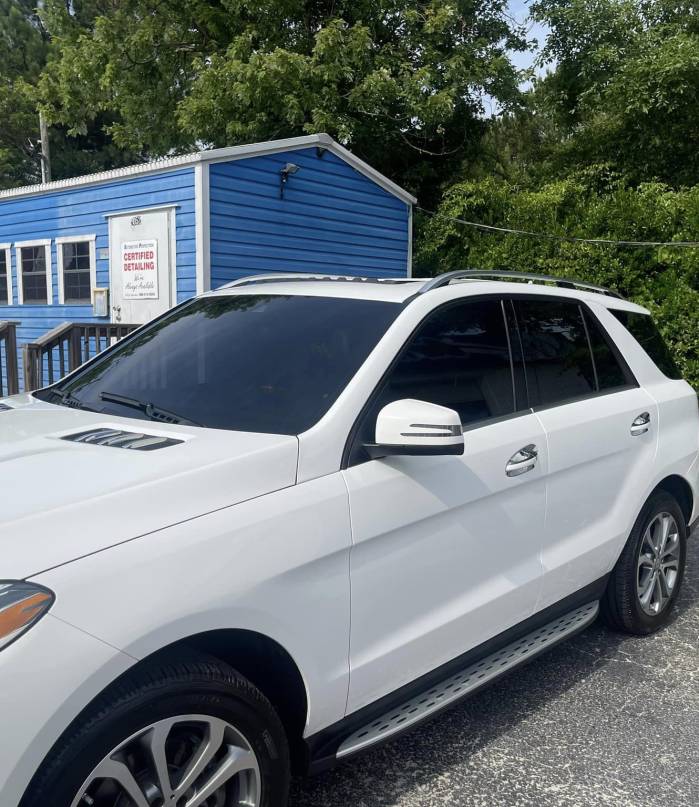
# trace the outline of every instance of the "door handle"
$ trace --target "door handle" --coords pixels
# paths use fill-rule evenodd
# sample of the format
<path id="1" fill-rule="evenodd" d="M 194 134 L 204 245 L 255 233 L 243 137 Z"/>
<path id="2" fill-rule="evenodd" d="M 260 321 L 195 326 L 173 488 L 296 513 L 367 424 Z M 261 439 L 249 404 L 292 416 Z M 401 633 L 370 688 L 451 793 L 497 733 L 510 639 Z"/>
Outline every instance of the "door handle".
<path id="1" fill-rule="evenodd" d="M 509 477 L 515 477 L 525 473 L 534 469 L 538 460 L 538 450 L 537 446 L 533 444 L 529 444 L 518 451 L 511 457 L 506 466 L 506 475 Z"/>
<path id="2" fill-rule="evenodd" d="M 650 428 L 651 418 L 650 414 L 647 411 L 635 418 L 631 426 L 630 432 L 632 436 L 639 436 L 648 432 Z"/>

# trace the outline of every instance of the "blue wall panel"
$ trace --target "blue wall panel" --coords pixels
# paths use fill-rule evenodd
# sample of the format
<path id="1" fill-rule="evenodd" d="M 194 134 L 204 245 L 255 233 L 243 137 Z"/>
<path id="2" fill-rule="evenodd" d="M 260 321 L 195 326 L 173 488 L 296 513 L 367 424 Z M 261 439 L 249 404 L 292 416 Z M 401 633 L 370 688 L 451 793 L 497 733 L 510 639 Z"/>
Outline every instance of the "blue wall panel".
<path id="1" fill-rule="evenodd" d="M 105 214 L 169 204 L 177 205 L 175 216 L 177 249 L 176 254 L 178 301 L 193 295 L 195 291 L 194 171 L 191 167 L 147 176 L 125 178 L 91 186 L 70 188 L 24 197 L 0 200 L 0 242 L 13 244 L 11 253 L 13 305 L 0 305 L 0 318 L 21 321 L 18 331 L 18 345 L 37 339 L 52 328 L 66 321 L 95 322 L 90 305 L 58 305 L 57 255 L 56 237 L 75 235 L 96 235 L 96 270 L 98 286 L 109 286 L 109 260 L 100 256 L 100 252 L 108 249 L 108 221 Z M 51 239 L 53 305 L 18 305 L 16 252 L 14 246 L 18 241 Z"/>
<path id="2" fill-rule="evenodd" d="M 248 274 L 264 272 L 324 272 L 338 274 L 377 276 L 406 276 L 408 259 L 409 207 L 329 151 L 318 157 L 315 148 L 211 164 L 209 177 L 210 193 L 211 284 L 213 288 Z M 300 170 L 289 177 L 282 200 L 279 195 L 280 171 L 288 161 L 298 165 Z"/>

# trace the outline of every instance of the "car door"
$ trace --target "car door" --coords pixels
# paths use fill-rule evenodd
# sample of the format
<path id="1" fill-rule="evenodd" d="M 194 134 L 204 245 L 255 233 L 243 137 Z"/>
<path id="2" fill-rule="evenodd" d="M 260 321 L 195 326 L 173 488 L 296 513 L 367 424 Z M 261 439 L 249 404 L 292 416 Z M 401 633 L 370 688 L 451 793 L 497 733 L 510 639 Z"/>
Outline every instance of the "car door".
<path id="1" fill-rule="evenodd" d="M 657 437 L 657 406 L 648 393 L 637 385 L 635 378 L 589 306 L 579 301 L 550 296 L 544 299 L 514 299 L 530 402 L 546 434 L 548 456 L 547 511 L 542 554 L 544 573 L 539 610 L 599 580 L 609 571 L 643 502 L 638 499 L 651 480 Z"/>
<path id="2" fill-rule="evenodd" d="M 533 614 L 539 594 L 541 574 L 540 552 L 545 513 L 546 440 L 538 418 L 529 411 L 515 381 L 503 300 L 490 298 L 463 299 L 432 312 L 407 343 L 375 394 L 361 419 L 344 477 L 348 488 L 353 535 L 351 554 L 351 625 L 349 713 L 359 709 L 498 634 Z M 465 430 L 464 456 L 367 458 L 361 443 L 373 441 L 377 412 L 390 401 L 417 398 L 458 410 Z"/>

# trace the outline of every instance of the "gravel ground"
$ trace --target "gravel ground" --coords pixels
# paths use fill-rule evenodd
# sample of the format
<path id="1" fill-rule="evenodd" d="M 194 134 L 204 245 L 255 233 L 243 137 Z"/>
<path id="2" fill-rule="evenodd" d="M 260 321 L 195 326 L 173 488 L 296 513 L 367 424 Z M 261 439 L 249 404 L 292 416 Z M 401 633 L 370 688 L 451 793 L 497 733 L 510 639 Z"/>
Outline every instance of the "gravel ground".
<path id="1" fill-rule="evenodd" d="M 672 624 L 660 633 L 644 639 L 615 635 L 598 623 L 502 681 L 467 700 L 426 725 L 317 778 L 294 784 L 290 807 L 520 807 L 699 807 L 699 534 L 690 541 L 687 575 Z"/>

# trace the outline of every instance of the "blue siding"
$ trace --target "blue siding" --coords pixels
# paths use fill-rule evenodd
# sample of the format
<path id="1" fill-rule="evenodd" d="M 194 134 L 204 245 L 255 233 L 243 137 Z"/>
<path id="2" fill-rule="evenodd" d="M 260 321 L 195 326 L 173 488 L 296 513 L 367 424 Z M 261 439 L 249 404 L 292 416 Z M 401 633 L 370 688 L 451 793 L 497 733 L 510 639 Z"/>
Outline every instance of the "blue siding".
<path id="1" fill-rule="evenodd" d="M 410 207 L 328 150 L 320 158 L 314 147 L 305 149 L 209 164 L 211 287 L 258 272 L 309 272 L 398 277 L 407 275 Z M 175 205 L 177 294 L 178 303 L 196 293 L 196 240 L 194 167 L 188 166 L 147 175 L 120 178 L 81 187 L 67 188 L 16 198 L 0 199 L 0 243 L 11 243 L 13 305 L 0 305 L 0 319 L 19 320 L 18 345 L 33 341 L 63 322 L 95 322 L 91 306 L 58 305 L 57 247 L 54 239 L 72 235 L 95 235 L 97 286 L 109 286 L 109 260 L 99 255 L 109 248 L 107 214 L 171 204 Z M 16 242 L 51 240 L 53 300 L 50 305 L 18 305 Z M 302 169 L 288 179 L 283 200 L 279 198 L 280 169 L 289 161 Z"/>
<path id="2" fill-rule="evenodd" d="M 0 305 L 0 318 L 21 321 L 18 331 L 18 345 L 37 339 L 52 328 L 66 321 L 83 322 L 100 321 L 93 318 L 91 305 L 58 305 L 57 249 L 55 239 L 62 236 L 96 234 L 96 270 L 98 286 L 109 286 L 109 260 L 100 258 L 100 251 L 108 249 L 108 221 L 105 214 L 167 204 L 176 204 L 176 236 L 177 296 L 179 301 L 195 294 L 194 170 L 190 167 L 152 175 L 121 179 L 91 186 L 71 188 L 15 199 L 0 200 L 0 243 L 12 243 L 13 306 Z M 18 305 L 16 252 L 14 246 L 17 242 L 51 238 L 53 305 Z"/>
<path id="3" fill-rule="evenodd" d="M 263 272 L 315 272 L 375 276 L 405 276 L 407 272 L 410 207 L 330 152 L 319 158 L 315 148 L 210 164 L 210 212 L 211 284 L 213 288 L 248 274 Z M 280 169 L 289 161 L 302 169 L 288 179 L 283 199 L 279 199 Z"/>

